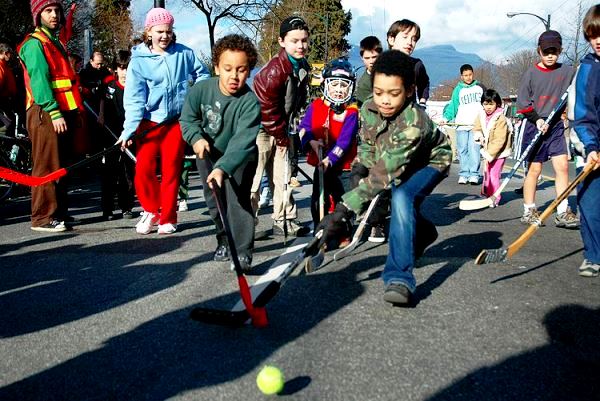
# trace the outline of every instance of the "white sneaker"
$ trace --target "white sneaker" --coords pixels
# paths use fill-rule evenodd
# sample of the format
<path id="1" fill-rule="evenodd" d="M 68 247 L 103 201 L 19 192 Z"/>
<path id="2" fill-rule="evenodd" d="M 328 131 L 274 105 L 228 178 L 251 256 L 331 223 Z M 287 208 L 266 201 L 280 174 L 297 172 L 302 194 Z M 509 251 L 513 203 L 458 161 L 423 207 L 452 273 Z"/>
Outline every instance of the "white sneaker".
<path id="1" fill-rule="evenodd" d="M 462 176 L 460 176 L 458 180 L 458 184 L 467 184 L 468 181 L 466 177 Z"/>
<path id="2" fill-rule="evenodd" d="M 469 185 L 470 184 L 475 185 L 479 185 L 479 178 L 476 176 L 472 176 L 468 178 Z"/>
<path id="3" fill-rule="evenodd" d="M 171 234 L 175 232 L 176 232 L 177 227 L 176 224 L 168 223 L 164 224 L 162 224 L 158 225 L 158 234 L 162 235 L 163 234 Z"/>
<path id="4" fill-rule="evenodd" d="M 188 207 L 187 201 L 185 200 L 180 200 L 179 202 L 178 211 L 180 212 L 184 212 L 189 210 Z"/>
<path id="5" fill-rule="evenodd" d="M 160 218 L 157 214 L 150 213 L 148 212 L 144 212 L 140 220 L 136 225 L 136 232 L 140 234 L 146 235 L 153 231 L 154 227 L 157 225 Z"/>

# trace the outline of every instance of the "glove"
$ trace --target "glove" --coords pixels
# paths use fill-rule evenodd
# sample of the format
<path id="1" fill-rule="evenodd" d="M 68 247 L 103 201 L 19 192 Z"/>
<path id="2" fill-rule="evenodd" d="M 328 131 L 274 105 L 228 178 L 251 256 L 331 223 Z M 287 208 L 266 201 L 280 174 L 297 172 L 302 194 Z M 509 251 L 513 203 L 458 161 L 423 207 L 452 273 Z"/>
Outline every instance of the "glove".
<path id="1" fill-rule="evenodd" d="M 353 189 L 357 187 L 359 183 L 362 178 L 366 178 L 369 174 L 369 170 L 363 164 L 359 163 L 356 163 L 352 165 L 350 175 L 350 188 Z"/>
<path id="2" fill-rule="evenodd" d="M 323 230 L 323 234 L 321 244 L 326 243 L 328 249 L 335 249 L 339 244 L 339 240 L 347 238 L 352 234 L 352 220 L 355 214 L 342 203 L 338 203 L 333 213 L 328 215 L 323 218 L 317 227 L 316 232 Z"/>

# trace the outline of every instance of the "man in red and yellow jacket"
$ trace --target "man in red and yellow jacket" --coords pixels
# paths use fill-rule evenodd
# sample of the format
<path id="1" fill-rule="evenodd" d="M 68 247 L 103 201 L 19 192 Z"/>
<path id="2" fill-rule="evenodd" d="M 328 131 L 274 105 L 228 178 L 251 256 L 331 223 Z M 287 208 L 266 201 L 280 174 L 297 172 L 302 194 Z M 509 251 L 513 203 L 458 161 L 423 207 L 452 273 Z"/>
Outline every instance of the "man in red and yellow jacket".
<path id="1" fill-rule="evenodd" d="M 74 132 L 80 123 L 79 110 L 83 109 L 79 91 L 76 85 L 76 75 L 69 62 L 65 44 L 59 38 L 61 25 L 64 21 L 64 14 L 61 2 L 54 0 L 31 0 L 31 8 L 35 26 L 35 31 L 27 36 L 19 48 L 19 53 L 24 65 L 25 84 L 27 93 L 26 100 L 27 117 L 26 122 L 32 144 L 33 176 L 43 176 L 69 164 L 73 150 Z M 65 179 L 32 188 L 32 231 L 58 232 L 67 230 L 67 191 Z"/>

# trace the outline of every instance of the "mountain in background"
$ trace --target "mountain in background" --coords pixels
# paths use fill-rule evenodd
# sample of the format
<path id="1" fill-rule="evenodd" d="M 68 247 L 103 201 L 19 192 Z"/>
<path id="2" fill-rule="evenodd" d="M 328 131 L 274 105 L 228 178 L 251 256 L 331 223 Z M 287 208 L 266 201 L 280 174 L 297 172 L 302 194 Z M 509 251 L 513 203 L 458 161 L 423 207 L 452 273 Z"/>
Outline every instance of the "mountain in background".
<path id="1" fill-rule="evenodd" d="M 477 54 L 459 52 L 451 45 L 437 45 L 415 50 L 413 56 L 422 60 L 425 66 L 430 79 L 430 86 L 432 89 L 444 81 L 449 80 L 453 80 L 458 81 L 460 75 L 459 70 L 460 66 L 464 64 L 471 64 L 475 69 L 485 62 Z M 362 61 L 359 52 L 359 47 L 354 45 L 349 52 L 349 60 L 355 68 L 360 68 L 358 75 L 361 75 L 364 69 Z"/>

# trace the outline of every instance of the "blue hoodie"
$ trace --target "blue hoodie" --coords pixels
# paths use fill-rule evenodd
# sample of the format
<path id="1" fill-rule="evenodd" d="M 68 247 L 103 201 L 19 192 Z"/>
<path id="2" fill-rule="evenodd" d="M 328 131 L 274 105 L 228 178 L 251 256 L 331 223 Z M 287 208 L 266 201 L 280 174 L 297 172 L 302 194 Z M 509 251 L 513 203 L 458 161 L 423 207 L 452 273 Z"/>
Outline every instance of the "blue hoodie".
<path id="1" fill-rule="evenodd" d="M 573 126 L 577 135 L 585 147 L 586 154 L 593 151 L 600 152 L 600 105 L 600 83 L 600 58 L 593 53 L 590 53 L 581 60 L 575 83 L 575 96 L 574 121 Z"/>
<path id="2" fill-rule="evenodd" d="M 126 140 L 132 137 L 143 118 L 158 123 L 180 114 L 187 91 L 194 83 L 210 77 L 210 73 L 197 57 L 191 49 L 178 43 L 173 43 L 166 50 L 167 54 L 161 55 L 152 53 L 144 43 L 133 47 L 131 60 L 128 67 L 124 95 L 125 121 L 120 140 Z"/>

